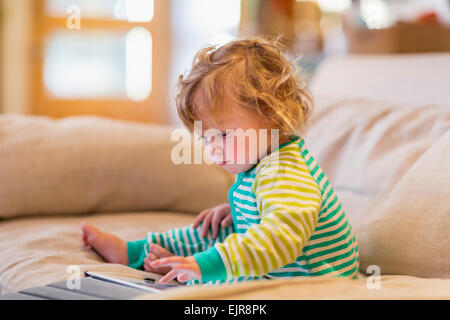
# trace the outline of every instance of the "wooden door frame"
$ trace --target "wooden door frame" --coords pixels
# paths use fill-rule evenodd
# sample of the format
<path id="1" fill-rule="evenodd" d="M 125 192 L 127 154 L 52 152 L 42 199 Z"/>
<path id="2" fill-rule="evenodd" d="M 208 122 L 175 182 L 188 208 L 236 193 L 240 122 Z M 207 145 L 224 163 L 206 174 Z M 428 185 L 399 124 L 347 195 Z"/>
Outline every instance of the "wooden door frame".
<path id="1" fill-rule="evenodd" d="M 126 120 L 143 122 L 164 123 L 170 122 L 170 118 L 168 93 L 169 77 L 170 41 L 171 37 L 170 24 L 170 1 L 165 0 L 161 1 L 155 0 L 155 15 L 150 23 L 131 23 L 127 21 L 113 20 L 89 19 L 81 20 L 81 30 L 86 29 L 126 30 L 132 27 L 143 27 L 150 31 L 152 36 L 152 91 L 146 100 L 138 102 L 125 99 L 105 99 L 99 100 L 89 99 L 69 100 L 54 99 L 46 95 L 43 80 L 44 46 L 45 37 L 53 30 L 66 30 L 66 18 L 44 17 L 44 10 L 45 0 L 33 0 L 33 19 L 31 63 L 32 67 L 31 86 L 31 114 L 44 115 L 58 118 L 76 115 L 93 115 Z M 80 32 L 76 30 L 69 32 Z"/>

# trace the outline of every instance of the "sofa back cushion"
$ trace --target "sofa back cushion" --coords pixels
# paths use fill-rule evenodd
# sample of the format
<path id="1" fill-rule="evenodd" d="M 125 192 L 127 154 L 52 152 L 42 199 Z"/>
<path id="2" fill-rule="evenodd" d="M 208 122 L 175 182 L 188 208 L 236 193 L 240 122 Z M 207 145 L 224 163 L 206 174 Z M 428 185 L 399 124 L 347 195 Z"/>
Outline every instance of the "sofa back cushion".
<path id="1" fill-rule="evenodd" d="M 389 104 L 362 99 L 322 100 L 318 96 L 317 105 L 305 141 L 332 184 L 354 228 L 359 246 L 361 271 L 372 273 L 373 265 L 378 266 L 382 274 L 406 274 L 424 277 L 450 277 L 450 108 L 429 105 L 412 107 Z"/>
<path id="2" fill-rule="evenodd" d="M 0 116 L 0 217 L 11 217 L 25 215 L 54 214 L 81 214 L 104 211 L 122 211 L 165 210 L 197 213 L 204 209 L 226 201 L 228 190 L 235 178 L 221 167 L 204 163 L 200 164 L 175 164 L 171 158 L 173 148 L 179 144 L 180 140 L 170 138 L 176 127 L 167 125 L 143 124 L 108 119 L 92 116 L 77 116 L 56 120 L 41 116 L 28 116 L 12 114 Z M 194 143 L 190 151 L 194 153 Z"/>

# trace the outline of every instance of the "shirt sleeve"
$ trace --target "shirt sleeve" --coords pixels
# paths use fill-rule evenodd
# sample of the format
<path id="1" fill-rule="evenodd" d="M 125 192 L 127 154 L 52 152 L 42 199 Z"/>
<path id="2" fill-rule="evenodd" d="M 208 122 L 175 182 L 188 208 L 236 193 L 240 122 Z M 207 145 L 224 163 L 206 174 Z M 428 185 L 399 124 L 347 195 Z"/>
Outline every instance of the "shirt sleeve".
<path id="1" fill-rule="evenodd" d="M 254 225 L 242 234 L 234 233 L 228 236 L 223 243 L 218 243 L 206 252 L 200 254 L 198 260 L 203 278 L 218 281 L 217 277 L 226 275 L 226 280 L 237 277 L 246 276 L 260 276 L 280 268 L 295 261 L 302 253 L 304 247 L 316 227 L 322 204 L 321 192 L 302 158 L 294 157 L 280 157 L 280 161 L 265 163 L 257 170 L 253 187 L 259 211 L 262 217 L 260 224 Z"/>

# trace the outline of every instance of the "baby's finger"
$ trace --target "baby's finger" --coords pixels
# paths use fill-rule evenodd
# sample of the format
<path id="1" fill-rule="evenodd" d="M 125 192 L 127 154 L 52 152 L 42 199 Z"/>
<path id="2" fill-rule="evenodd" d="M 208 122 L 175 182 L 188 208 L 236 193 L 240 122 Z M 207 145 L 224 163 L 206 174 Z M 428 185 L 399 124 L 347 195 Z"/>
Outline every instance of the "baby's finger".
<path id="1" fill-rule="evenodd" d="M 179 272 L 176 270 L 172 270 L 169 272 L 163 277 L 158 282 L 162 284 L 167 282 L 176 278 Z"/>
<path id="2" fill-rule="evenodd" d="M 204 220 L 203 223 L 201 234 L 202 237 L 206 237 L 209 230 L 210 224 L 211 226 L 211 221 L 213 217 L 213 214 L 209 214 Z"/>
<path id="3" fill-rule="evenodd" d="M 197 228 L 204 219 L 206 215 L 207 215 L 210 210 L 211 209 L 207 209 L 203 211 L 196 217 L 196 218 L 193 223 L 193 228 Z"/>
<path id="4" fill-rule="evenodd" d="M 216 239 L 219 231 L 220 226 L 220 217 L 214 217 L 212 223 L 213 236 L 211 237 L 214 239 Z"/>
<path id="5" fill-rule="evenodd" d="M 191 278 L 190 276 L 185 273 L 182 273 L 178 275 L 177 280 L 180 282 L 186 282 L 190 280 Z"/>
<path id="6" fill-rule="evenodd" d="M 162 258 L 166 257 L 173 256 L 173 253 L 157 244 L 152 244 L 149 249 L 152 254 L 158 258 Z"/>
<path id="7" fill-rule="evenodd" d="M 173 266 L 179 264 L 185 263 L 186 262 L 186 258 L 185 257 L 177 256 L 172 256 L 174 257 L 162 258 L 155 261 L 151 262 L 151 265 L 153 268 L 163 266 Z"/>
<path id="8" fill-rule="evenodd" d="M 222 224 L 223 227 L 227 227 L 231 225 L 233 220 L 232 221 L 232 217 L 233 216 L 229 215 L 227 216 L 223 219 L 221 224 Z"/>

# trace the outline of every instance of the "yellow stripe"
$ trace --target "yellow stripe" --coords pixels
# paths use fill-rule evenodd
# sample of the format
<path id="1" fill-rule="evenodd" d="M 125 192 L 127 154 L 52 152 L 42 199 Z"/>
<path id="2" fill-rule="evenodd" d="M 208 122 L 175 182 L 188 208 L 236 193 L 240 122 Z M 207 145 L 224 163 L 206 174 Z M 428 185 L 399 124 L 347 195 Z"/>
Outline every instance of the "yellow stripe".
<path id="1" fill-rule="evenodd" d="M 272 212 L 266 212 L 268 207 L 275 206 L 280 206 L 283 208 L 273 209 L 273 211 L 281 210 L 284 211 L 288 210 L 292 211 L 296 209 L 296 208 L 300 208 L 304 209 L 313 207 L 310 205 L 302 205 L 301 203 L 295 202 L 284 202 L 268 201 L 264 201 L 261 210 L 262 210 L 261 215 L 263 216 Z"/>
<path id="2" fill-rule="evenodd" d="M 243 262 L 244 270 L 245 275 L 250 275 L 250 272 L 248 263 L 241 246 L 239 244 L 237 240 L 238 240 L 237 233 L 236 236 L 231 239 L 234 240 L 236 245 L 237 250 L 238 248 L 238 253 L 240 257 L 242 262 Z"/>
<path id="3" fill-rule="evenodd" d="M 291 164 L 283 163 L 272 163 L 267 165 L 267 167 L 261 167 L 256 173 L 256 178 L 261 175 L 265 175 L 266 173 L 261 171 L 266 170 L 272 169 L 270 170 L 276 169 L 281 172 L 281 168 L 286 167 L 292 169 L 296 171 L 300 171 L 305 173 L 310 174 L 310 171 L 306 168 L 308 167 L 303 167 L 303 163 L 295 163 Z"/>
<path id="4" fill-rule="evenodd" d="M 279 267 L 286 265 L 288 263 L 287 261 L 287 257 L 284 256 L 284 252 L 283 251 L 279 246 L 275 240 L 273 239 L 272 234 L 268 229 L 269 228 L 264 227 L 262 230 L 264 232 L 268 239 L 272 239 L 272 241 L 271 241 L 275 249 L 276 253 L 280 256 L 282 261 L 282 265 L 280 266 Z M 276 267 L 278 268 L 278 266 Z"/>
<path id="5" fill-rule="evenodd" d="M 312 182 L 300 181 L 294 178 L 288 177 L 275 177 L 277 178 L 271 177 L 266 177 L 268 178 L 263 178 L 258 180 L 258 187 L 259 187 L 272 183 L 281 183 L 286 181 L 297 182 L 299 183 L 308 185 L 314 188 L 312 192 L 317 192 L 316 187 L 317 189 L 317 184 Z M 296 188 L 301 188 L 303 187 L 297 186 L 293 186 Z M 274 187 L 279 187 L 279 185 L 275 185 Z M 308 190 L 312 190 L 310 189 L 305 189 Z"/>
<path id="6" fill-rule="evenodd" d="M 277 228 L 281 230 L 280 234 L 280 236 L 279 238 L 283 243 L 289 252 L 290 255 L 294 260 L 296 257 L 292 248 L 291 247 L 290 243 L 287 240 L 281 233 L 282 232 L 286 233 L 289 237 L 289 231 L 277 222 L 276 220 L 269 217 L 266 217 L 262 220 L 269 222 L 270 222 L 270 224 L 274 226 L 275 229 L 278 229 Z M 294 242 L 297 240 L 293 239 Z"/>
<path id="7" fill-rule="evenodd" d="M 264 256 L 259 250 L 255 249 L 259 257 L 264 270 L 264 273 L 268 273 L 269 271 L 268 263 L 267 262 Z M 252 234 L 252 235 L 258 242 L 258 244 L 262 245 L 265 249 L 266 252 L 269 253 L 268 247 L 267 246 L 253 229 L 248 229 L 248 232 Z M 269 259 L 271 259 L 270 254 L 267 255 L 269 255 Z"/>
<path id="8" fill-rule="evenodd" d="M 293 230 L 295 234 L 301 237 L 303 244 L 307 243 L 306 242 L 306 239 L 303 231 L 302 231 L 290 221 L 279 212 L 274 212 L 273 214 L 286 224 Z M 299 242 L 294 238 L 293 238 L 295 242 Z M 304 227 L 305 227 L 302 223 L 301 225 Z M 300 249 L 299 247 L 298 249 Z"/>
<path id="9" fill-rule="evenodd" d="M 301 200 L 309 201 L 318 202 L 318 199 L 313 197 L 304 197 L 294 193 L 275 193 L 277 194 L 271 193 L 265 194 L 265 195 L 261 192 L 260 194 L 264 196 L 264 199 L 268 199 L 287 198 L 295 198 Z M 281 203 L 285 203 L 284 201 Z"/>
<path id="10" fill-rule="evenodd" d="M 247 249 L 246 251 L 249 255 L 251 259 L 254 268 L 254 272 L 256 276 L 260 276 L 263 274 L 259 267 L 259 266 L 254 255 L 253 254 L 252 250 L 249 248 L 251 243 L 249 239 L 244 237 L 242 237 L 243 242 L 242 245 L 243 247 Z M 248 244 L 245 243 L 249 242 L 248 243 Z"/>
<path id="11" fill-rule="evenodd" d="M 238 263 L 237 262 L 235 252 L 234 254 L 233 249 L 231 244 L 232 238 L 237 234 L 233 234 L 228 238 L 230 238 L 229 242 L 227 246 L 229 249 L 229 251 L 231 259 L 231 264 L 233 265 L 235 272 L 233 272 L 236 276 L 236 274 L 240 274 L 239 267 Z"/>

